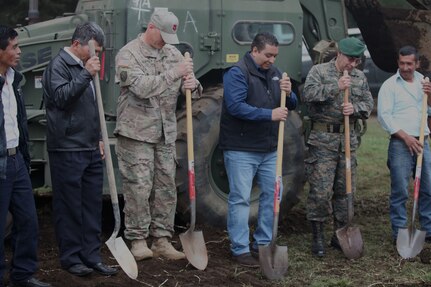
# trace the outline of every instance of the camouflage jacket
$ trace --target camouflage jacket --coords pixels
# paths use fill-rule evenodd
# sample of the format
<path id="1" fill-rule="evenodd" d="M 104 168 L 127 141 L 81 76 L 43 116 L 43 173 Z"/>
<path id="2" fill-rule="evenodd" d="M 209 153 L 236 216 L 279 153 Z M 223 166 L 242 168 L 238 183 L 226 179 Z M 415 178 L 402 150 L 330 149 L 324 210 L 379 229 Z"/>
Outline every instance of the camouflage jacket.
<path id="1" fill-rule="evenodd" d="M 337 71 L 334 58 L 330 62 L 313 66 L 308 75 L 306 80 L 302 97 L 303 102 L 307 105 L 310 119 L 314 122 L 334 124 L 344 124 L 344 116 L 342 113 L 342 104 L 344 100 L 344 91 L 340 91 L 338 87 L 338 81 L 342 74 L 342 72 Z M 374 104 L 372 96 L 370 92 L 367 80 L 363 72 L 354 68 L 350 74 L 352 82 L 350 92 L 349 101 L 353 104 L 354 112 L 350 117 L 351 124 L 358 119 L 367 119 L 371 113 Z M 331 133 L 312 130 L 307 143 L 311 145 L 322 146 L 335 151 L 339 150 L 340 144 L 344 144 L 344 135 L 341 133 Z M 351 130 L 351 146 L 354 150 L 358 145 L 358 140 L 353 130 Z"/>
<path id="2" fill-rule="evenodd" d="M 173 76 L 172 68 L 183 60 L 183 56 L 174 46 L 167 44 L 160 50 L 151 47 L 144 43 L 139 35 L 136 39 L 132 40 L 120 50 L 116 57 L 116 81 L 120 86 L 120 94 L 117 109 L 117 123 L 114 134 L 150 143 L 159 143 L 163 138 L 166 144 L 175 142 L 177 125 L 175 112 L 177 101 L 177 97 L 181 91 L 182 78 Z"/>

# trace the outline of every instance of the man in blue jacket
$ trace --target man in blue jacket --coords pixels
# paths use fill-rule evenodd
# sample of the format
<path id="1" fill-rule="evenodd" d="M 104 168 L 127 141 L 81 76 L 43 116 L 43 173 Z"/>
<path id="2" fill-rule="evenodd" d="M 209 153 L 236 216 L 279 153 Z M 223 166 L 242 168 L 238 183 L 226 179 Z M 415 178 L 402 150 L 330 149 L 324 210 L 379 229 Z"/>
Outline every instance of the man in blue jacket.
<path id="1" fill-rule="evenodd" d="M 10 269 L 10 286 L 22 286 L 47 287 L 52 285 L 40 281 L 33 277 L 37 267 L 37 247 L 38 225 L 35 205 L 29 173 L 30 169 L 30 158 L 27 144 L 28 138 L 27 117 L 22 92 L 19 85 L 23 77 L 20 73 L 14 70 L 20 58 L 21 51 L 18 45 L 18 35 L 15 30 L 0 24 L 0 241 L 0 286 L 3 286 L 3 279 L 6 267 L 4 255 L 4 243 L 6 218 L 8 210 L 13 214 L 14 224 L 12 231 L 12 244 L 13 254 Z"/>
<path id="2" fill-rule="evenodd" d="M 256 35 L 251 45 L 251 51 L 246 54 L 243 59 L 225 73 L 223 80 L 224 88 L 224 96 L 220 126 L 220 147 L 224 152 L 224 161 L 228 176 L 230 190 L 228 202 L 228 217 L 227 226 L 234 258 L 239 264 L 251 267 L 258 267 L 259 263 L 256 257 L 258 246 L 269 244 L 272 238 L 274 188 L 276 176 L 276 155 L 279 121 L 285 121 L 289 110 L 296 109 L 297 97 L 291 90 L 291 83 L 289 78 L 283 79 L 280 71 L 273 65 L 278 54 L 278 40 L 274 35 L 264 32 Z M 250 197 L 253 181 L 255 175 L 260 189 L 259 209 L 257 226 L 254 235 L 254 241 L 251 247 L 251 254 L 249 245 L 249 228 L 248 224 L 250 207 Z M 287 107 L 280 107 L 281 91 L 285 91 L 288 96 L 287 101 Z"/>

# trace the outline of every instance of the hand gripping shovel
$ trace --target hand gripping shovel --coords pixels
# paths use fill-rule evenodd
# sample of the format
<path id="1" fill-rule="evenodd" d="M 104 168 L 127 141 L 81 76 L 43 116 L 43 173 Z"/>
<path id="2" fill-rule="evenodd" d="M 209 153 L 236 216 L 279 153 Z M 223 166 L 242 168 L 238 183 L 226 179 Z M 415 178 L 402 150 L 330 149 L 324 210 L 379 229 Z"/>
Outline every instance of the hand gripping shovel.
<path id="1" fill-rule="evenodd" d="M 117 238 L 118 233 L 121 225 L 120 218 L 120 213 L 113 166 L 105 119 L 99 79 L 99 74 L 97 73 L 94 77 L 94 82 L 99 113 L 99 116 L 102 134 L 105 150 L 105 159 L 109 185 L 110 190 L 110 194 L 115 222 L 114 230 L 110 238 L 105 243 L 116 260 L 125 273 L 132 279 L 136 279 L 138 275 L 138 270 L 136 262 L 132 254 L 121 237 Z M 95 56 L 95 47 L 94 40 L 88 41 L 91 56 Z"/>
<path id="2" fill-rule="evenodd" d="M 352 192 L 351 171 L 350 139 L 350 129 L 349 116 L 344 116 L 345 142 L 345 165 L 346 180 L 347 208 L 348 216 L 347 221 L 347 225 L 335 231 L 338 239 L 343 252 L 348 259 L 355 259 L 360 258 L 363 254 L 363 242 L 361 234 L 359 228 L 352 226 L 353 213 L 353 196 Z M 346 105 L 349 101 L 349 88 L 346 88 L 344 95 L 344 102 Z M 344 75 L 348 75 L 348 72 L 344 70 Z"/>
<path id="3" fill-rule="evenodd" d="M 187 134 L 188 165 L 188 171 L 190 208 L 191 220 L 189 229 L 184 233 L 179 235 L 179 237 L 187 259 L 193 266 L 199 270 L 203 270 L 207 267 L 208 259 L 207 250 L 202 231 L 194 231 L 196 219 L 196 205 L 195 182 L 193 140 L 192 114 L 191 95 L 191 89 L 186 89 L 186 112 Z M 188 52 L 186 52 L 184 57 L 189 58 L 190 56 Z"/>
<path id="4" fill-rule="evenodd" d="M 274 201 L 273 226 L 272 235 L 272 239 L 269 245 L 263 246 L 259 246 L 259 258 L 260 266 L 265 276 L 271 280 L 281 279 L 287 271 L 288 265 L 288 259 L 287 246 L 280 246 L 276 245 L 277 232 L 278 228 L 279 212 L 280 200 L 281 196 L 280 191 L 282 184 L 282 166 L 283 152 L 284 130 L 284 121 L 280 121 L 279 127 L 277 151 L 276 174 L 275 184 Z M 286 107 L 286 92 L 282 90 L 281 97 L 281 107 Z M 287 73 L 283 73 L 283 78 L 287 77 Z"/>
<path id="5" fill-rule="evenodd" d="M 417 230 L 415 227 L 415 218 L 419 194 L 421 174 L 421 170 L 423 155 L 422 151 L 417 157 L 417 161 L 416 165 L 414 185 L 414 196 L 413 209 L 411 218 L 411 222 L 408 228 L 401 228 L 398 230 L 397 241 L 397 250 L 401 257 L 405 259 L 412 258 L 419 254 L 423 248 L 425 240 L 426 235 L 426 231 Z M 424 132 L 427 119 L 427 95 L 424 93 L 422 104 L 422 115 L 421 120 L 420 135 L 419 140 L 422 145 L 424 144 Z M 425 81 L 429 81 L 429 79 L 425 77 Z"/>

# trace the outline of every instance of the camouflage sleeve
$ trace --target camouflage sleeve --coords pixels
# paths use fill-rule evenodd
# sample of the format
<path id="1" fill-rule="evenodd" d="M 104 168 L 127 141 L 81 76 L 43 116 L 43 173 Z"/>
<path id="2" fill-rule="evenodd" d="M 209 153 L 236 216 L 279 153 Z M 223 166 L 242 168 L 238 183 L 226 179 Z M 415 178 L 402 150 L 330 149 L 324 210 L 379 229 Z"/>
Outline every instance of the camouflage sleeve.
<path id="1" fill-rule="evenodd" d="M 363 75 L 360 80 L 358 86 L 352 86 L 351 91 L 351 101 L 353 105 L 354 109 L 354 117 L 363 119 L 367 119 L 370 115 L 373 109 L 374 105 L 374 101 L 372 97 L 366 77 Z"/>
<path id="2" fill-rule="evenodd" d="M 327 77 L 325 70 L 321 68 L 321 65 L 314 65 L 311 69 L 306 79 L 303 92 L 302 97 L 303 102 L 307 103 L 333 101 L 339 94 L 338 83 Z"/>
<path id="3" fill-rule="evenodd" d="M 118 52 L 116 59 L 116 82 L 118 82 L 121 87 L 126 87 L 131 92 L 139 98 L 143 99 L 158 96 L 174 85 L 176 81 L 180 80 L 180 76 L 176 75 L 175 69 L 168 69 L 164 72 L 157 74 L 146 73 L 144 68 L 140 63 L 145 62 L 145 60 L 138 61 L 133 53 L 128 50 Z M 174 59 L 171 59 L 170 63 L 174 64 L 179 62 L 180 58 L 174 55 Z M 152 65 L 150 62 L 148 65 Z"/>

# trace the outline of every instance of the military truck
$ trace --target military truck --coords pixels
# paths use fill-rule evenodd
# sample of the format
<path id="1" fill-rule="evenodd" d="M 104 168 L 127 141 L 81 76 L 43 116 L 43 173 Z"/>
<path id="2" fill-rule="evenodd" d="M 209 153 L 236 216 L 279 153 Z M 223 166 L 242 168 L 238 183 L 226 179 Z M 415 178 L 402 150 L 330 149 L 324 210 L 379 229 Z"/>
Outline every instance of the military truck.
<path id="1" fill-rule="evenodd" d="M 19 70 L 25 75 L 25 82 L 22 88 L 26 99 L 30 137 L 30 150 L 32 162 L 32 183 L 36 194 L 43 195 L 50 192 L 50 178 L 45 136 L 46 124 L 41 82 L 42 73 L 50 60 L 63 47 L 69 45 L 75 26 L 86 21 L 96 21 L 106 32 L 106 45 L 101 56 L 102 68 L 100 75 L 102 94 L 111 147 L 113 156 L 116 139 L 112 134 L 116 121 L 116 106 L 119 88 L 114 82 L 115 69 L 114 64 L 115 55 L 121 47 L 145 30 L 152 12 L 159 7 L 166 7 L 179 17 L 178 36 L 181 42 L 176 47 L 183 53 L 189 51 L 193 58 L 196 75 L 204 87 L 204 95 L 193 102 L 193 116 L 197 205 L 197 220 L 211 225 L 224 225 L 227 212 L 227 199 L 229 191 L 222 153 L 218 148 L 219 121 L 223 91 L 222 84 L 223 71 L 237 62 L 250 48 L 251 41 L 256 33 L 264 31 L 274 32 L 280 43 L 276 66 L 288 73 L 294 83 L 294 87 L 297 91 L 301 84 L 301 50 L 303 41 L 316 62 L 323 57 L 313 49 L 320 40 L 337 41 L 347 35 L 347 16 L 350 10 L 357 21 L 374 61 L 383 69 L 393 71 L 396 64 L 394 52 L 401 43 L 393 40 L 396 35 L 380 38 L 375 34 L 380 32 L 371 25 L 383 25 L 383 20 L 379 20 L 382 5 L 395 2 L 411 9 L 421 5 L 429 10 L 429 1 L 341 0 L 185 0 L 179 1 L 165 0 L 80 0 L 74 13 L 69 13 L 52 20 L 17 28 L 22 52 Z M 299 201 L 298 197 L 304 187 L 304 146 L 302 121 L 299 110 L 290 113 L 285 125 L 285 138 L 283 168 L 283 179 L 285 188 L 282 204 L 282 215 Z M 176 183 L 178 194 L 177 216 L 186 216 L 189 206 L 187 187 L 187 162 L 185 104 L 184 97 L 179 97 L 177 109 L 178 135 L 177 140 L 177 166 Z M 253 217 L 257 216 L 258 188 L 254 187 L 252 193 L 251 212 Z M 388 51 L 381 47 L 384 43 L 390 51 L 384 59 L 379 57 Z M 363 17 L 367 12 L 370 17 Z"/>

